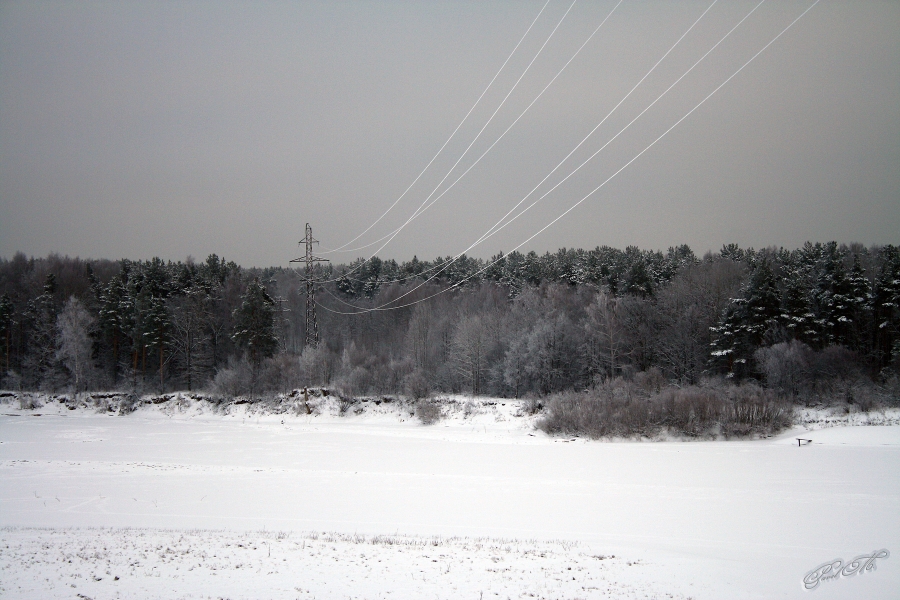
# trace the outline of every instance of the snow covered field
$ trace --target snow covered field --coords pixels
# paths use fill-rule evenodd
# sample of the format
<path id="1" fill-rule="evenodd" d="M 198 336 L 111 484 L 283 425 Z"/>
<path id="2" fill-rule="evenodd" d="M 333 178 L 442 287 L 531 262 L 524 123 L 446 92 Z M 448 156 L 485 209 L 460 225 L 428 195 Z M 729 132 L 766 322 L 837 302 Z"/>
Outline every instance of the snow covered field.
<path id="1" fill-rule="evenodd" d="M 894 425 L 841 426 L 862 418 L 806 414 L 809 426 L 767 440 L 684 442 L 600 442 L 546 437 L 509 401 L 461 403 L 450 417 L 427 428 L 395 405 L 368 406 L 361 414 L 259 415 L 240 404 L 223 415 L 202 402 L 186 400 L 142 407 L 130 415 L 114 416 L 52 403 L 22 411 L 15 402 L 0 404 L 0 591 L 3 598 L 601 598 L 842 598 L 899 598 L 900 580 L 900 427 L 894 410 L 866 419 Z M 811 592 L 804 590 L 803 577 L 823 563 L 883 550 L 898 554 L 874 560 L 877 570 L 823 581 Z M 811 438 L 813 443 L 798 448 L 796 437 Z"/>

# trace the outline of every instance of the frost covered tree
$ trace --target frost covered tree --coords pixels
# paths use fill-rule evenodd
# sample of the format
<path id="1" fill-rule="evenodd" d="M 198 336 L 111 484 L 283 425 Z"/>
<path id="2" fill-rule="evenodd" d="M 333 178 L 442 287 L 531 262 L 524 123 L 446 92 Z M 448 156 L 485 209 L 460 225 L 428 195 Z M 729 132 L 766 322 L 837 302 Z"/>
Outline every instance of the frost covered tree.
<path id="1" fill-rule="evenodd" d="M 488 334 L 480 316 L 464 316 L 458 323 L 453 338 L 453 357 L 456 368 L 461 377 L 468 383 L 473 395 L 477 395 L 483 392 L 485 374 L 488 367 L 487 360 L 490 342 Z"/>
<path id="2" fill-rule="evenodd" d="M 614 377 L 619 374 L 628 353 L 627 348 L 626 332 L 623 320 L 621 299 L 613 297 L 604 292 L 599 292 L 587 310 L 587 318 L 585 322 L 586 340 L 584 347 L 584 354 L 590 374 L 605 379 Z"/>
<path id="3" fill-rule="evenodd" d="M 406 347 L 416 369 L 425 372 L 430 371 L 431 367 L 430 355 L 433 354 L 432 347 L 434 343 L 433 324 L 435 320 L 430 304 L 420 303 L 415 306 L 412 317 L 410 319 L 406 337 Z"/>
<path id="4" fill-rule="evenodd" d="M 95 324 L 96 320 L 84 307 L 81 301 L 72 296 L 65 304 L 57 319 L 57 328 L 58 332 L 56 358 L 60 361 L 71 374 L 75 393 L 82 391 L 90 385 L 92 379 L 90 375 L 94 369 L 91 361 L 92 347 L 91 331 Z"/>

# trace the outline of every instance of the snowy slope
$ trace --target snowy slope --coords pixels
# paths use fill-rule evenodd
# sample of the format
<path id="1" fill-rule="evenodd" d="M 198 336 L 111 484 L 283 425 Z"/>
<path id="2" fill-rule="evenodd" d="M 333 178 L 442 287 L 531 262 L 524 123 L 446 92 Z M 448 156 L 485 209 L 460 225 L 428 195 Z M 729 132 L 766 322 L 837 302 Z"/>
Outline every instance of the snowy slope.
<path id="1" fill-rule="evenodd" d="M 808 425 L 769 440 L 696 442 L 602 442 L 550 438 L 535 430 L 517 402 L 459 399 L 449 418 L 426 428 L 410 416 L 408 408 L 385 402 L 337 417 L 337 408 L 323 405 L 316 414 L 259 414 L 252 404 L 213 409 L 205 402 L 178 398 L 122 416 L 49 403 L 28 411 L 9 401 L 0 410 L 0 575 L 4 597 L 143 597 L 490 598 L 494 597 L 597 598 L 790 598 L 804 596 L 803 575 L 825 562 L 885 549 L 900 553 L 900 426 L 833 427 L 811 431 Z M 876 561 L 877 570 L 822 583 L 813 593 L 820 598 L 896 598 L 900 585 L 900 554 Z M 812 444 L 797 447 L 796 437 L 812 438 Z"/>

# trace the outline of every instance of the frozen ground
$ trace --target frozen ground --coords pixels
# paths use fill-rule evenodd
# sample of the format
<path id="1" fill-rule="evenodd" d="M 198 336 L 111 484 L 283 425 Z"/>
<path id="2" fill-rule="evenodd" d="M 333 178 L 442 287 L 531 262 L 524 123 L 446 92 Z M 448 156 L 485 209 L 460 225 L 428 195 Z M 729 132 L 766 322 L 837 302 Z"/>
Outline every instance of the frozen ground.
<path id="1" fill-rule="evenodd" d="M 550 438 L 534 430 L 515 402 L 460 401 L 448 420 L 422 427 L 404 408 L 382 404 L 340 418 L 324 406 L 319 415 L 254 414 L 248 405 L 233 406 L 227 414 L 194 400 L 177 399 L 120 416 L 51 403 L 26 411 L 10 401 L 0 405 L 0 595 L 5 598 L 479 598 L 795 598 L 900 597 L 900 427 L 894 410 L 865 419 L 894 425 L 844 426 L 862 417 L 809 413 L 798 429 L 767 440 L 691 442 L 602 442 Z M 877 570 L 822 582 L 814 592 L 804 592 L 802 578 L 819 565 L 837 558 L 846 560 L 884 548 L 897 554 L 876 561 Z M 798 448 L 796 437 L 811 438 L 813 443 Z"/>

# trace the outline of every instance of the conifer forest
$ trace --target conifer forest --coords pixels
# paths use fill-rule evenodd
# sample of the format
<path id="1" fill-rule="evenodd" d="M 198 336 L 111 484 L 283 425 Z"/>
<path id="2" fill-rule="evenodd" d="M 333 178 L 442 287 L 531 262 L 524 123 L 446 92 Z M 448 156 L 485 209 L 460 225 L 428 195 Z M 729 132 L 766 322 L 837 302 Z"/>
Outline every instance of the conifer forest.
<path id="1" fill-rule="evenodd" d="M 67 392 L 116 389 L 139 393 L 200 389 L 224 395 L 259 397 L 311 386 L 330 387 L 349 397 L 394 394 L 422 398 L 440 392 L 530 398 L 602 388 L 613 382 L 651 382 L 657 389 L 752 384 L 788 400 L 812 402 L 826 396 L 849 402 L 896 401 L 900 360 L 900 247 L 808 242 L 801 249 L 744 249 L 732 244 L 699 258 L 685 245 L 662 252 L 629 248 L 562 249 L 553 254 L 513 253 L 486 261 L 467 257 L 429 261 L 360 260 L 347 265 L 317 266 L 314 271 L 320 344 L 305 347 L 306 280 L 304 271 L 285 267 L 245 268 L 212 254 L 203 262 L 85 260 L 55 255 L 31 259 L 20 253 L 0 262 L 0 354 L 4 389 Z"/>

